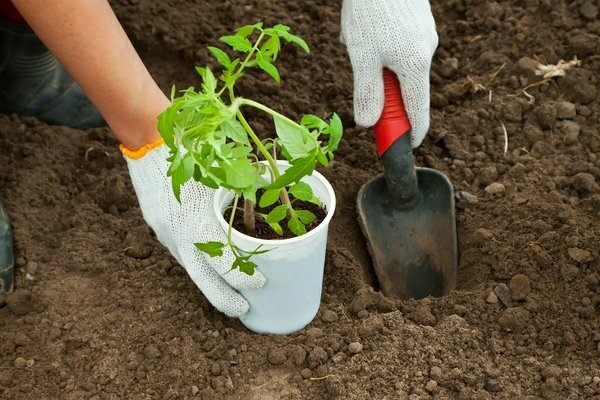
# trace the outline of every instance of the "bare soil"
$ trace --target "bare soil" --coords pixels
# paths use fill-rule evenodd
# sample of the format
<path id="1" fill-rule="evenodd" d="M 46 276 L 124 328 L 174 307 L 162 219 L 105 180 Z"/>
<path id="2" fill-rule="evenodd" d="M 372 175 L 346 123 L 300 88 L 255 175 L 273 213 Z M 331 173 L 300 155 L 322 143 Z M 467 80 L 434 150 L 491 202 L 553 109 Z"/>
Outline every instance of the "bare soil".
<path id="1" fill-rule="evenodd" d="M 257 335 L 215 311 L 165 249 L 158 244 L 144 224 L 117 144 L 106 129 L 82 131 L 42 124 L 32 119 L 0 114 L 0 184 L 16 230 L 17 290 L 0 309 L 0 398 L 7 399 L 493 399 L 600 399 L 600 106 L 600 24 L 597 0 L 432 1 L 441 41 L 432 72 L 432 129 L 416 156 L 418 164 L 439 169 L 450 176 L 457 193 L 460 260 L 458 289 L 445 298 L 403 301 L 382 297 L 373 283 L 366 245 L 358 225 L 354 201 L 359 187 L 379 170 L 371 132 L 352 125 L 352 72 L 339 36 L 339 1 L 284 1 L 114 0 L 112 5 L 165 92 L 172 82 L 183 88 L 198 82 L 192 67 L 209 62 L 204 48 L 239 25 L 258 20 L 289 24 L 313 46 L 311 56 L 288 47 L 281 58 L 283 85 L 249 80 L 240 91 L 297 118 L 306 111 L 324 116 L 336 110 L 348 129 L 332 168 L 320 171 L 334 184 L 340 202 L 331 226 L 321 312 L 303 332 L 285 337 Z M 534 72 L 536 61 L 553 63 L 578 56 L 582 66 L 542 84 Z M 269 135 L 270 121 L 253 118 L 263 135 Z"/>

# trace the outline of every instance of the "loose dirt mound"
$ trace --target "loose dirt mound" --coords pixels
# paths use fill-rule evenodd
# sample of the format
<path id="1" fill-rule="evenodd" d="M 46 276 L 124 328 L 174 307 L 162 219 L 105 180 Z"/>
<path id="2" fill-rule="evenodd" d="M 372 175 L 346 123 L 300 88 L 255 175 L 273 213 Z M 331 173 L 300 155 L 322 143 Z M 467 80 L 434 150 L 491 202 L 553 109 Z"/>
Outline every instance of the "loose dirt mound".
<path id="1" fill-rule="evenodd" d="M 348 128 L 335 165 L 324 172 L 334 185 L 341 202 L 332 226 L 321 310 L 313 325 L 291 337 L 258 336 L 213 310 L 182 269 L 152 237 L 142 219 L 117 144 L 104 129 L 86 132 L 48 126 L 26 118 L 0 115 L 0 182 L 15 229 L 17 253 L 17 290 L 0 310 L 0 397 L 8 399 L 273 399 L 536 398 L 600 398 L 600 160 L 599 56 L 600 34 L 597 2 L 582 0 L 481 2 L 473 0 L 434 1 L 441 46 L 434 60 L 431 134 L 417 154 L 418 164 L 438 168 L 450 176 L 458 194 L 458 224 L 461 254 L 458 289 L 447 298 L 400 302 L 384 298 L 369 287 L 369 258 L 357 223 L 354 202 L 359 187 L 379 170 L 370 132 L 352 127 L 351 72 L 344 48 L 339 44 L 339 1 L 276 2 L 264 0 L 237 2 L 119 0 L 113 3 L 129 34 L 165 90 L 173 81 L 184 88 L 197 82 L 191 67 L 207 63 L 206 46 L 237 26 L 256 20 L 288 23 L 313 46 L 310 57 L 287 47 L 281 61 L 284 84 L 280 87 L 264 80 L 246 85 L 245 92 L 298 118 L 305 110 L 323 115 L 336 109 Z M 578 56 L 583 64 L 563 77 L 536 86 L 535 60 L 552 63 Z M 268 120 L 258 120 L 264 135 L 268 135 Z"/>

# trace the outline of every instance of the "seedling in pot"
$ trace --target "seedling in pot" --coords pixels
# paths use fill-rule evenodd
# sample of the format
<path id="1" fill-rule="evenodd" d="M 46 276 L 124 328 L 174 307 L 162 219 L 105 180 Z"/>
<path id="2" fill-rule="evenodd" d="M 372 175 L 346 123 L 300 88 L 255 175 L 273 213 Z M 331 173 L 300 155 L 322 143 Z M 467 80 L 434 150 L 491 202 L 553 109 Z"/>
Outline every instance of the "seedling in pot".
<path id="1" fill-rule="evenodd" d="M 214 189 L 225 188 L 234 192 L 226 243 L 218 242 L 195 243 L 196 247 L 212 257 L 221 256 L 228 246 L 236 257 L 231 268 L 252 275 L 256 266 L 251 257 L 266 252 L 259 247 L 251 250 L 238 248 L 232 241 L 233 221 L 242 201 L 246 234 L 254 232 L 256 219 L 261 217 L 277 235 L 282 236 L 285 225 L 296 236 L 307 233 L 307 226 L 315 221 L 315 214 L 302 207 L 303 202 L 321 204 L 309 185 L 301 181 L 304 177 L 311 175 L 318 164 L 327 167 L 332 160 L 342 137 L 343 129 L 340 118 L 334 113 L 328 122 L 314 115 L 305 115 L 299 123 L 256 101 L 236 95 L 235 86 L 249 68 L 262 70 L 276 82 L 280 83 L 280 74 L 275 64 L 283 41 L 295 44 L 308 53 L 309 48 L 305 41 L 291 33 L 290 28 L 284 25 L 264 28 L 262 23 L 240 27 L 233 35 L 219 39 L 230 48 L 229 53 L 217 47 L 207 48 L 222 68 L 217 77 L 209 67 L 196 67 L 202 81 L 201 89 L 189 88 L 178 97 L 174 87 L 171 95 L 172 105 L 159 115 L 159 131 L 170 149 L 168 174 L 172 180 L 174 196 L 180 201 L 181 186 L 192 179 Z M 244 108 L 253 108 L 268 114 L 273 121 L 277 138 L 260 140 L 243 114 Z M 291 166 L 284 171 L 279 170 L 276 161 L 277 153 L 289 162 Z M 262 208 L 270 208 L 268 214 L 255 213 L 256 202 Z M 267 173 L 270 179 L 263 178 Z"/>

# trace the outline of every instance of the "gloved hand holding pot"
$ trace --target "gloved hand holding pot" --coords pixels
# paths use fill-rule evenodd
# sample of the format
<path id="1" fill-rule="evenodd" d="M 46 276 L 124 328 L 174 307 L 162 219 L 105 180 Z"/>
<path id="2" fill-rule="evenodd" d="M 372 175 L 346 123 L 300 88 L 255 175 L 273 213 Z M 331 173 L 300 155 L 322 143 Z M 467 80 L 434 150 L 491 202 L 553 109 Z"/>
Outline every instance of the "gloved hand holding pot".
<path id="1" fill-rule="evenodd" d="M 259 23 L 240 28 L 234 34 L 220 39 L 233 50 L 228 52 L 216 47 L 208 48 L 221 67 L 219 72 L 197 67 L 202 82 L 201 89 L 190 88 L 179 94 L 173 89 L 171 105 L 159 116 L 159 130 L 162 140 L 137 152 L 124 151 L 145 219 L 156 232 L 159 239 L 188 271 L 191 277 L 215 306 L 230 316 L 239 316 L 244 325 L 257 332 L 287 334 L 303 328 L 315 317 L 320 304 L 328 225 L 335 209 L 335 195 L 329 182 L 314 169 L 318 166 L 328 167 L 341 140 L 343 128 L 340 118 L 334 113 L 327 121 L 315 115 L 305 115 L 299 123 L 257 101 L 240 97 L 235 91 L 236 85 L 248 69 L 262 70 L 278 83 L 281 79 L 275 63 L 283 43 L 289 42 L 309 53 L 308 45 L 282 24 L 267 28 Z M 244 115 L 246 109 L 258 110 L 272 118 L 275 138 L 260 139 Z M 170 186 L 160 179 L 164 173 L 171 178 Z"/>

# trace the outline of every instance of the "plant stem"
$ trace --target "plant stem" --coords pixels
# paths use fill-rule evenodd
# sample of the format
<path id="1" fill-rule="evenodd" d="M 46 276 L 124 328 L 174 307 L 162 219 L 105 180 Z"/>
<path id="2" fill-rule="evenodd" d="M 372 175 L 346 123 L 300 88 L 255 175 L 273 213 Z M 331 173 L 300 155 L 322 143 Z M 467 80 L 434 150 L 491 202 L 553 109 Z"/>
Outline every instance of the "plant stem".
<path id="1" fill-rule="evenodd" d="M 239 201 L 239 195 L 236 194 L 234 200 L 232 207 L 232 211 L 230 216 L 228 230 L 228 245 L 231 249 L 233 253 L 236 257 L 238 256 L 235 250 L 235 248 L 232 241 L 232 236 L 233 224 L 235 213 L 237 209 L 238 199 Z"/>
<path id="2" fill-rule="evenodd" d="M 255 215 L 254 204 L 250 201 L 246 199 L 244 201 L 244 222 L 246 233 L 250 234 L 254 233 L 256 229 L 255 224 Z"/>

